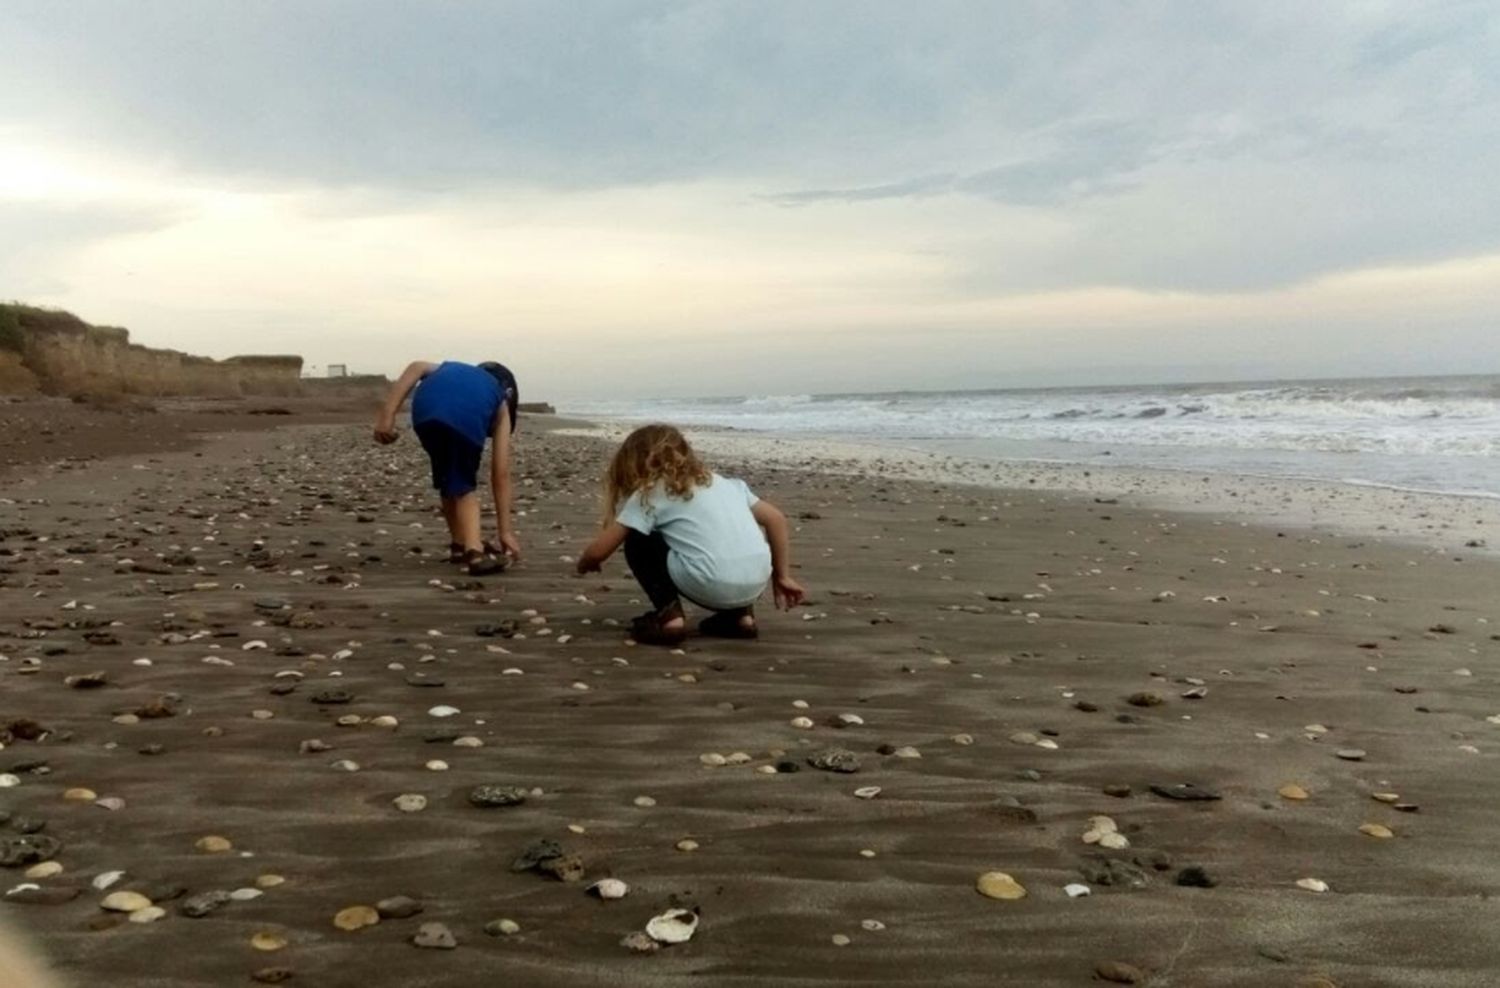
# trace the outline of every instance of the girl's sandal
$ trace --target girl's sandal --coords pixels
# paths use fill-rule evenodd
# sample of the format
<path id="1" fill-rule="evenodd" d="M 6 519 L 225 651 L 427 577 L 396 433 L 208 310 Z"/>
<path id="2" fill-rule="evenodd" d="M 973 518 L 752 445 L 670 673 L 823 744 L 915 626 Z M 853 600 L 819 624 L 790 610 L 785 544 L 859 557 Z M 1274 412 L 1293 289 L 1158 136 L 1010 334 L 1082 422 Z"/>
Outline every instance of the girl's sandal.
<path id="1" fill-rule="evenodd" d="M 685 626 L 677 629 L 667 629 L 664 623 L 672 616 L 680 616 L 680 612 L 664 614 L 656 611 L 650 611 L 634 619 L 630 627 L 630 637 L 639 644 L 673 647 L 682 643 L 687 637 Z"/>
<path id="2" fill-rule="evenodd" d="M 716 612 L 699 623 L 699 632 L 706 636 L 726 639 L 753 640 L 758 638 L 758 628 L 754 623 L 747 627 L 741 624 L 741 619 L 747 615 L 753 617 L 753 612 L 749 609 Z"/>
<path id="3" fill-rule="evenodd" d="M 466 551 L 464 547 L 461 543 L 451 542 L 449 548 L 449 560 L 451 565 L 462 565 L 466 560 Z"/>
<path id="4" fill-rule="evenodd" d="M 504 572 L 507 565 L 505 557 L 501 555 L 494 555 L 478 550 L 468 550 L 465 554 L 465 561 L 467 565 L 467 571 L 470 576 L 479 577 L 496 575 Z"/>

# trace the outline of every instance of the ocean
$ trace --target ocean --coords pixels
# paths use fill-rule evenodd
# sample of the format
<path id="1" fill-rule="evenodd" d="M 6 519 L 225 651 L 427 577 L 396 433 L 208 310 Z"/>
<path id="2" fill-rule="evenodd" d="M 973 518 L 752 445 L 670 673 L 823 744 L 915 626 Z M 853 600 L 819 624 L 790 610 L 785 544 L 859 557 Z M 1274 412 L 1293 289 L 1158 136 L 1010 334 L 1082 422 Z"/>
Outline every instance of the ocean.
<path id="1" fill-rule="evenodd" d="M 573 402 L 564 410 L 584 416 L 628 422 L 661 420 L 688 427 L 745 430 L 763 434 L 849 440 L 977 458 L 1127 466 L 1207 473 L 1302 478 L 1421 491 L 1500 498 L 1500 375 L 1145 386 L 842 394 Z"/>

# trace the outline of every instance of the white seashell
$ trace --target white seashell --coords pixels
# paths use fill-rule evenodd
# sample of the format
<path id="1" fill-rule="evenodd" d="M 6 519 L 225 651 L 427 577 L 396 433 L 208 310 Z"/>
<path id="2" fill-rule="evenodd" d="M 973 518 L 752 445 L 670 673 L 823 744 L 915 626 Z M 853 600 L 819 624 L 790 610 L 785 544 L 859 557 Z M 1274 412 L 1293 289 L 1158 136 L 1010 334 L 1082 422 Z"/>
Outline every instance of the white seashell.
<path id="1" fill-rule="evenodd" d="M 461 712 L 458 708 L 447 705 L 439 705 L 429 709 L 428 714 L 433 717 L 444 718 L 454 716 Z"/>
<path id="2" fill-rule="evenodd" d="M 616 900 L 624 898 L 629 893 L 629 886 L 622 880 L 610 878 L 599 881 L 588 889 L 601 899 L 610 900 Z"/>
<path id="3" fill-rule="evenodd" d="M 1065 893 L 1071 898 L 1077 898 L 1091 895 L 1091 889 L 1089 886 L 1075 883 L 1064 887 Z"/>
<path id="4" fill-rule="evenodd" d="M 882 791 L 881 787 L 877 786 L 869 786 L 856 789 L 853 794 L 858 798 L 867 800 L 876 798 Z"/>
<path id="5" fill-rule="evenodd" d="M 810 729 L 814 727 L 814 723 L 810 718 L 804 717 L 797 717 L 790 722 L 793 727 L 801 729 Z"/>
<path id="6" fill-rule="evenodd" d="M 687 910 L 674 909 L 655 917 L 648 922 L 645 931 L 652 939 L 660 943 L 669 944 L 683 943 L 689 941 L 695 933 L 699 921 L 697 914 Z"/>
<path id="7" fill-rule="evenodd" d="M 1298 887 L 1308 891 L 1320 893 L 1329 891 L 1329 887 L 1327 883 L 1321 880 L 1314 878 L 1306 878 L 1296 881 Z"/>
<path id="8" fill-rule="evenodd" d="M 92 880 L 91 885 L 95 890 L 103 891 L 109 889 L 120 881 L 124 876 L 126 872 L 119 870 L 115 870 L 101 873 Z"/>

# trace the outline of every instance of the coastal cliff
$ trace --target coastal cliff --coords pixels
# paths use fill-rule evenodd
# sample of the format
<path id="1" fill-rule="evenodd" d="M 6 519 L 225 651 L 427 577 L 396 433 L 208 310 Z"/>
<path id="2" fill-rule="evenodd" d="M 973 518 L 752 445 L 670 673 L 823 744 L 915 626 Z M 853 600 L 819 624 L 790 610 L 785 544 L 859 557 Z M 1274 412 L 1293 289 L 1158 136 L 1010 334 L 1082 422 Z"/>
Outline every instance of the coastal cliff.
<path id="1" fill-rule="evenodd" d="M 0 305 L 0 394 L 44 393 L 57 395 L 120 394 L 151 396 L 218 396 L 251 395 L 288 396 L 301 394 L 301 356 L 240 356 L 219 360 L 134 344 L 125 329 L 90 325 L 71 313 L 13 304 Z"/>

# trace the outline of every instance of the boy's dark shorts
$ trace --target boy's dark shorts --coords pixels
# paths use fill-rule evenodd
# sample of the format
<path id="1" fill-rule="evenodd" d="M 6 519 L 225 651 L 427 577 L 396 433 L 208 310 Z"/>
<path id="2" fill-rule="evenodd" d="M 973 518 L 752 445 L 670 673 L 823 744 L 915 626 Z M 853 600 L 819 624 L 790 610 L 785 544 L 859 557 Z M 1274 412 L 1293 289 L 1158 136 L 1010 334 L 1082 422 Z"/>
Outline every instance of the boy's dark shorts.
<path id="1" fill-rule="evenodd" d="M 483 446 L 477 446 L 447 425 L 435 420 L 414 425 L 414 429 L 431 462 L 433 485 L 443 497 L 461 497 L 476 490 L 478 474 L 483 455 Z"/>

